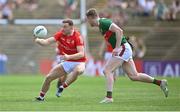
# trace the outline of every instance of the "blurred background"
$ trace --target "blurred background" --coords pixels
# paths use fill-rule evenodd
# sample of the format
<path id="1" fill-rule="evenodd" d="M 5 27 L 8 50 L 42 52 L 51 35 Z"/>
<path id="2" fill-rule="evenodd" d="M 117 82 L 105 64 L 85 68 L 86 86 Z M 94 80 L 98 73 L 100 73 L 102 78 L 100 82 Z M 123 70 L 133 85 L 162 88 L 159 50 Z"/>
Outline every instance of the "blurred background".
<path id="1" fill-rule="evenodd" d="M 147 73 L 151 75 L 156 75 L 174 77 L 180 76 L 180 13 L 180 0 L 52 0 L 54 1 L 46 0 L 0 0 L 0 75 L 11 74 L 47 74 L 48 72 L 55 63 L 56 55 L 56 45 L 52 45 L 49 47 L 40 47 L 33 42 L 32 30 L 38 25 L 44 25 L 48 30 L 48 36 L 51 36 L 61 28 L 61 21 L 65 18 L 72 18 L 78 30 L 80 30 L 86 44 L 86 50 L 88 58 L 85 75 L 96 76 L 101 76 L 104 63 L 103 56 L 104 52 L 101 48 L 103 41 L 103 36 L 97 31 L 100 29 L 90 27 L 85 21 L 85 13 L 87 9 L 93 7 L 97 9 L 101 17 L 111 18 L 114 22 L 124 30 L 124 35 L 129 37 L 134 46 L 134 57 L 138 71 Z M 123 71 L 119 68 L 119 75 L 124 75 Z"/>

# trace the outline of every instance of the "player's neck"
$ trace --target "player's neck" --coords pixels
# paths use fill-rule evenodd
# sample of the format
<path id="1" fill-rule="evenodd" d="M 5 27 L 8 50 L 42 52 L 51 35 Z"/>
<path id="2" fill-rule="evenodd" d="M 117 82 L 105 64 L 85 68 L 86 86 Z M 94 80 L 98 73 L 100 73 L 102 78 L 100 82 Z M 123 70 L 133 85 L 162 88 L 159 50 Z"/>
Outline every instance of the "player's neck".
<path id="1" fill-rule="evenodd" d="M 74 28 L 72 31 L 71 29 L 71 32 L 67 34 L 64 35 L 68 36 L 72 36 L 74 32 Z"/>
<path id="2" fill-rule="evenodd" d="M 97 26 L 99 26 L 99 22 L 100 18 L 99 17 L 95 20 L 97 21 Z"/>

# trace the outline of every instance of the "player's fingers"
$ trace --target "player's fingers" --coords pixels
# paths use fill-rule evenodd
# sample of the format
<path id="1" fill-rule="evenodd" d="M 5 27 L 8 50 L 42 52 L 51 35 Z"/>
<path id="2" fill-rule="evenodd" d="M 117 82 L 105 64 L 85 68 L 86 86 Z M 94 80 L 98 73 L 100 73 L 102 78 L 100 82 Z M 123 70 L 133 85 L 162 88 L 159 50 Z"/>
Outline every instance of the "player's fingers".
<path id="1" fill-rule="evenodd" d="M 36 37 L 33 33 L 33 39 L 34 41 L 39 37 Z"/>
<path id="2" fill-rule="evenodd" d="M 62 54 L 60 57 L 61 60 L 64 60 L 64 56 Z"/>
<path id="3" fill-rule="evenodd" d="M 113 52 L 112 55 L 114 56 L 118 56 L 118 52 Z"/>
<path id="4" fill-rule="evenodd" d="M 61 53 L 64 55 L 66 55 L 66 53 L 64 52 Z"/>

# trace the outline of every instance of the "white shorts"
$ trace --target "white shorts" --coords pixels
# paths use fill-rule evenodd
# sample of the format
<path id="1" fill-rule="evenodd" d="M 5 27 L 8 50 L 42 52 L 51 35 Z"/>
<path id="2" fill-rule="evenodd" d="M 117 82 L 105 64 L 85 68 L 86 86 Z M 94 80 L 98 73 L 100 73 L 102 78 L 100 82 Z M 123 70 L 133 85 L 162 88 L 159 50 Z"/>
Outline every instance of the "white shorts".
<path id="1" fill-rule="evenodd" d="M 68 74 L 72 72 L 76 66 L 82 63 L 84 63 L 86 62 L 75 62 L 69 61 L 65 61 L 60 63 L 64 69 L 64 71 Z M 85 65 L 86 64 L 84 64 L 84 65 Z"/>
<path id="2" fill-rule="evenodd" d="M 57 64 L 59 64 L 64 60 L 61 60 L 61 56 L 60 55 L 56 55 L 56 59 L 55 60 Z"/>
<path id="3" fill-rule="evenodd" d="M 132 59 L 132 53 L 133 55 L 132 50 L 132 49 L 129 43 L 126 43 L 122 45 L 120 52 L 118 56 L 113 56 L 119 58 L 127 62 L 128 61 L 130 60 L 128 59 Z"/>

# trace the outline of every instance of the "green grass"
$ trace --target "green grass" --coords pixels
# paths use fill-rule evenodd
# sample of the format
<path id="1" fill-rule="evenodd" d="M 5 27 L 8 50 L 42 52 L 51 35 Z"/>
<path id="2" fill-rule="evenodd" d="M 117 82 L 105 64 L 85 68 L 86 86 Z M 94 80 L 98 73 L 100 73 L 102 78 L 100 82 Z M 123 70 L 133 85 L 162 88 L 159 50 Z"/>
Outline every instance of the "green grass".
<path id="1" fill-rule="evenodd" d="M 54 110 L 58 111 L 63 110 L 69 110 L 78 111 L 82 110 L 87 111 L 87 110 L 94 111 L 105 111 L 134 110 L 138 111 L 142 110 L 147 111 L 149 110 L 154 111 L 175 111 L 180 110 L 180 78 L 167 78 L 169 82 L 169 87 L 170 93 L 168 98 L 165 98 L 160 88 L 154 85 L 150 84 L 145 84 L 137 82 L 132 82 L 126 77 L 119 77 L 115 83 L 113 97 L 114 95 L 114 103 L 110 104 L 99 104 L 99 101 L 104 97 L 105 93 L 105 81 L 103 77 L 88 77 L 82 76 L 73 84 L 63 92 L 63 96 L 59 98 L 55 97 L 56 85 L 56 81 L 53 82 L 49 91 L 46 96 L 45 102 L 38 102 L 34 101 L 34 97 L 38 95 L 44 78 L 39 75 L 22 75 L 18 76 L 12 75 L 8 75 L 6 76 L 0 76 L 0 110 L 3 111 L 7 110 L 26 111 L 30 110 L 35 111 L 49 111 Z"/>

